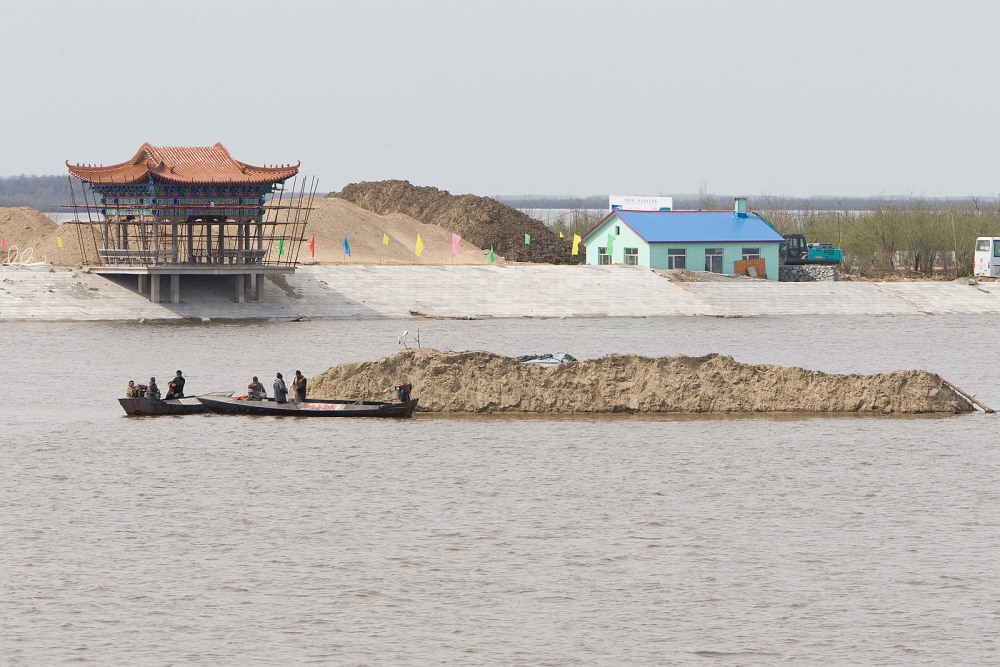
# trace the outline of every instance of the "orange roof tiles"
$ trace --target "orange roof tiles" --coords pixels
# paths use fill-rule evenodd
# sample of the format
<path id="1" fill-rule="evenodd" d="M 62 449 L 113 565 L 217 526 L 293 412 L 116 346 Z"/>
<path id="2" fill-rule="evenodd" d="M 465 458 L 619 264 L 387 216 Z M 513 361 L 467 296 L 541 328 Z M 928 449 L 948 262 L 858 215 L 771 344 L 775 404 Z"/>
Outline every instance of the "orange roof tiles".
<path id="1" fill-rule="evenodd" d="M 219 142 L 210 147 L 156 147 L 145 142 L 131 160 L 116 165 L 106 166 L 71 165 L 66 163 L 70 173 L 86 182 L 127 185 L 145 183 L 151 175 L 153 180 L 179 184 L 214 183 L 254 185 L 281 182 L 297 174 L 300 164 L 275 167 L 263 167 L 251 165 L 233 159 L 226 148 Z"/>

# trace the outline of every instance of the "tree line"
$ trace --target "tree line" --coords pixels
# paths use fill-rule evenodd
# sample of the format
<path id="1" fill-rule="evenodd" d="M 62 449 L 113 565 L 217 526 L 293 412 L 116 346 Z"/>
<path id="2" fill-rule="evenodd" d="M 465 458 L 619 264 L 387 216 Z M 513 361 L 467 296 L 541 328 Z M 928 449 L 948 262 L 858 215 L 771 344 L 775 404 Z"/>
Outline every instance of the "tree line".
<path id="1" fill-rule="evenodd" d="M 66 175 L 56 176 L 17 175 L 19 176 L 0 177 L 0 206 L 7 207 L 29 206 L 41 211 L 52 211 L 69 202 L 70 192 Z"/>

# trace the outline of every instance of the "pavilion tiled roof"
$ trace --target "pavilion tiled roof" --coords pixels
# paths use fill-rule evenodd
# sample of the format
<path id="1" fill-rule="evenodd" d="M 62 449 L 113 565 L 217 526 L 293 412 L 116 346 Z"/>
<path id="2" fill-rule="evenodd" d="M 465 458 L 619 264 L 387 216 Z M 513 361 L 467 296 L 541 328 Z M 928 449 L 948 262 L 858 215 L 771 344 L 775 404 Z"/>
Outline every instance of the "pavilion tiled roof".
<path id="1" fill-rule="evenodd" d="M 92 183 L 124 185 L 146 183 L 151 176 L 154 181 L 182 184 L 209 183 L 215 184 L 258 185 L 281 182 L 297 174 L 300 164 L 269 167 L 255 166 L 235 160 L 221 143 L 208 147 L 157 147 L 145 142 L 131 159 L 122 163 L 108 166 L 74 165 L 66 163 L 70 173 L 83 181 Z"/>

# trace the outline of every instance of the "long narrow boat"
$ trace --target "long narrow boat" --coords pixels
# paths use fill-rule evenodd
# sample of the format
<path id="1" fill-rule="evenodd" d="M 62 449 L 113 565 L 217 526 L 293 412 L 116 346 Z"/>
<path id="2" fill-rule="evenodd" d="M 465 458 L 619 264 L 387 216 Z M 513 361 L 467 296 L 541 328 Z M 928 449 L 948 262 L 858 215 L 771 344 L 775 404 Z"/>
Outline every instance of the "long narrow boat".
<path id="1" fill-rule="evenodd" d="M 277 403 L 272 397 L 265 400 L 248 400 L 242 396 L 237 397 L 213 395 L 202 395 L 199 400 L 212 412 L 226 414 L 284 416 L 317 417 L 381 417 L 404 418 L 411 417 L 418 403 L 418 398 L 400 402 L 392 402 L 331 399 L 307 399 L 303 402 Z"/>
<path id="2" fill-rule="evenodd" d="M 208 408 L 202 403 L 198 397 L 188 397 L 176 399 L 163 400 L 146 397 L 138 398 L 118 398 L 119 402 L 128 416 L 136 416 L 182 415 L 208 412 Z"/>

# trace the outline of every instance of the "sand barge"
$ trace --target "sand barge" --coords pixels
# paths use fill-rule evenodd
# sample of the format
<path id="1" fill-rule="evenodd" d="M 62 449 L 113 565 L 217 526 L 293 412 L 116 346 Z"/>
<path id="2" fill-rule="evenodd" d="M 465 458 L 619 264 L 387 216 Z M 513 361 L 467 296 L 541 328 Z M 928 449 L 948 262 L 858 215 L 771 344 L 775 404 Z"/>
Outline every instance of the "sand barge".
<path id="1" fill-rule="evenodd" d="M 839 375 L 801 369 L 739 363 L 731 357 L 713 354 L 702 357 L 681 356 L 650 358 L 632 355 L 614 355 L 546 368 L 523 364 L 510 357 L 480 351 L 444 352 L 426 348 L 406 350 L 376 361 L 341 364 L 311 379 L 309 395 L 380 399 L 398 382 L 411 382 L 422 411 L 453 413 L 725 413 L 950 414 L 975 411 L 972 401 L 936 374 L 917 370 L 899 371 L 869 375 Z"/>

